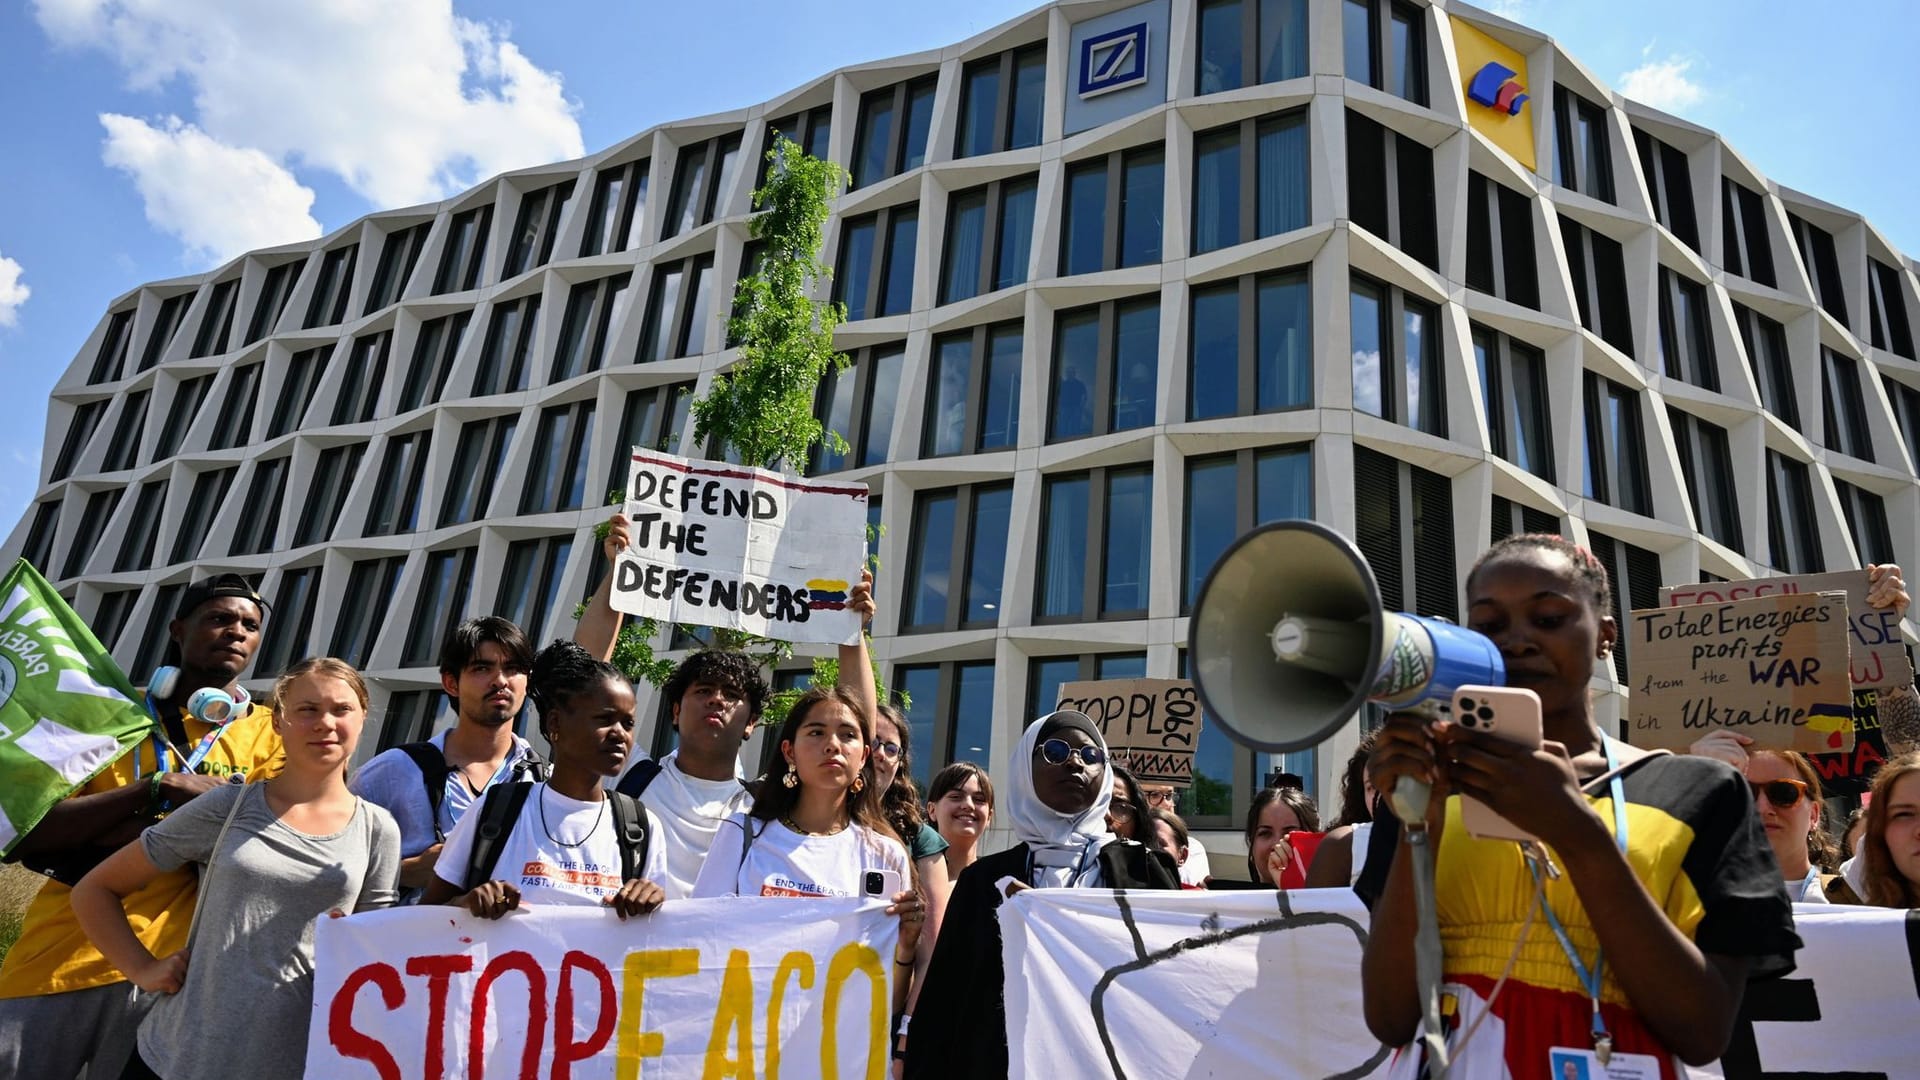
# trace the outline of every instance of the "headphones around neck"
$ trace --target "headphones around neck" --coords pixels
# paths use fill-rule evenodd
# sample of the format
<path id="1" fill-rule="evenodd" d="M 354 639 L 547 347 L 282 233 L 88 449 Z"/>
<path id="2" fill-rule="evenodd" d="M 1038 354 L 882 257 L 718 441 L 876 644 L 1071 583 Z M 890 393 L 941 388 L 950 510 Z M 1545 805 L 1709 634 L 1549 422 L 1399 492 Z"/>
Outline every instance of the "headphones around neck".
<path id="1" fill-rule="evenodd" d="M 236 686 L 237 695 L 229 695 L 225 690 L 214 687 L 202 688 L 193 692 L 186 701 L 186 711 L 197 721 L 219 727 L 229 722 L 245 707 L 250 706 L 251 698 L 243 686 Z M 172 666 L 163 666 L 155 670 L 147 686 L 147 700 L 153 704 L 171 699 L 178 688 L 180 669 Z"/>

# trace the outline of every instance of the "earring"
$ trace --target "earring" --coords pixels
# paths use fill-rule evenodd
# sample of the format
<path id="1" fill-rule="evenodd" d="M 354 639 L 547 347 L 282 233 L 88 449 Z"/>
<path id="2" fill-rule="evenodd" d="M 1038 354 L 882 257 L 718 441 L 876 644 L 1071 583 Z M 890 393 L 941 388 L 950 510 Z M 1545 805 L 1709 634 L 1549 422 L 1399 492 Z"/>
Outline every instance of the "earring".
<path id="1" fill-rule="evenodd" d="M 852 794 L 857 795 L 863 791 L 865 786 L 864 775 L 856 774 L 853 779 L 850 789 Z"/>
<path id="2" fill-rule="evenodd" d="M 791 763 L 789 763 L 789 767 L 782 778 L 781 782 L 783 786 L 789 789 L 795 788 L 800 784 L 796 773 Z"/>

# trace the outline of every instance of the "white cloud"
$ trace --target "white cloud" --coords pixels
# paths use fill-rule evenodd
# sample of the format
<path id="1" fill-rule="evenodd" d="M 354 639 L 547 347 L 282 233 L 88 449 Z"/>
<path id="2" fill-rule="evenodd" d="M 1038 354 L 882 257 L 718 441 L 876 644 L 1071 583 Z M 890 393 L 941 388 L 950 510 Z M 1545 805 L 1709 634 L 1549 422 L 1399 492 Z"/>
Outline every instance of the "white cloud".
<path id="1" fill-rule="evenodd" d="M 1700 103 L 1707 94 L 1701 85 L 1687 76 L 1694 60 L 1679 54 L 1671 54 L 1662 59 L 1650 56 L 1653 47 L 1651 43 L 1643 52 L 1643 64 L 1620 77 L 1620 90 L 1626 97 L 1652 107 L 1675 113 Z"/>
<path id="2" fill-rule="evenodd" d="M 228 145 L 173 116 L 156 127 L 133 117 L 103 113 L 99 119 L 107 131 L 102 160 L 130 175 L 143 200 L 148 222 L 180 240 L 192 258 L 215 263 L 250 249 L 312 239 L 323 231 L 310 212 L 316 195 L 276 161 L 260 150 Z"/>
<path id="3" fill-rule="evenodd" d="M 18 310 L 31 297 L 31 289 L 21 281 L 23 269 L 19 261 L 0 255 L 0 326 L 12 327 L 17 324 Z"/>
<path id="4" fill-rule="evenodd" d="M 232 147 L 256 149 L 287 166 L 330 171 L 378 207 L 398 206 L 439 199 L 498 172 L 583 154 L 581 132 L 558 75 L 535 66 L 508 38 L 508 28 L 458 17 L 447 0 L 321 0 L 296 4 L 235 0 L 34 0 L 38 22 L 51 38 L 64 45 L 99 49 L 115 57 L 136 89 L 157 89 L 178 79 L 190 88 L 197 111 L 192 123 L 213 139 Z"/>

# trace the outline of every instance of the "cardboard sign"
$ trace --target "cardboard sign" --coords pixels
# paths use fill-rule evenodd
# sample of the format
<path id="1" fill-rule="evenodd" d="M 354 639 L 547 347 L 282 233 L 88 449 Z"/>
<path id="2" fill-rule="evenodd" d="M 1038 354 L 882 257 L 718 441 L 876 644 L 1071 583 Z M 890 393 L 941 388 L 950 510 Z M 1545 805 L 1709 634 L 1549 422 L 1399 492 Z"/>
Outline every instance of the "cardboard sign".
<path id="1" fill-rule="evenodd" d="M 1847 601 L 1842 593 L 1772 595 L 1728 602 L 1633 610 L 1625 630 L 1633 662 L 1630 702 L 1632 743 L 1681 751 L 1713 730 L 1728 729 L 1750 737 L 1756 746 L 1812 752 L 1848 750 L 1853 744 L 1852 690 L 1848 670 Z"/>
<path id="2" fill-rule="evenodd" d="M 1187 787 L 1192 783 L 1192 760 L 1203 721 L 1196 689 L 1191 681 L 1171 679 L 1119 679 L 1063 683 L 1056 708 L 1082 711 L 1098 725 L 1115 760 L 1130 769 L 1141 782 Z"/>
<path id="3" fill-rule="evenodd" d="M 851 643 L 860 633 L 859 617 L 845 606 L 866 557 L 868 490 L 864 484 L 808 482 L 765 470 L 690 459 L 634 448 L 624 511 L 631 521 L 631 542 L 615 563 L 611 605 L 620 612 L 666 621 L 741 630 L 782 641 L 830 644 Z"/>

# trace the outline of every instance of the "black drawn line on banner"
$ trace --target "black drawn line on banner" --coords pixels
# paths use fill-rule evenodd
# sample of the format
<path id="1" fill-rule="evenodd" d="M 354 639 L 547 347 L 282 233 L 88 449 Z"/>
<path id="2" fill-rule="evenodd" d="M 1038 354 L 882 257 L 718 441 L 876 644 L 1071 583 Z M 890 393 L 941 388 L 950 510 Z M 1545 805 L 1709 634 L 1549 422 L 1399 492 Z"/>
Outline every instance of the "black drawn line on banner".
<path id="1" fill-rule="evenodd" d="M 1123 922 L 1129 932 L 1136 960 L 1143 961 L 1148 957 L 1142 934 L 1135 920 L 1126 889 L 1115 890 L 1115 900 Z"/>

